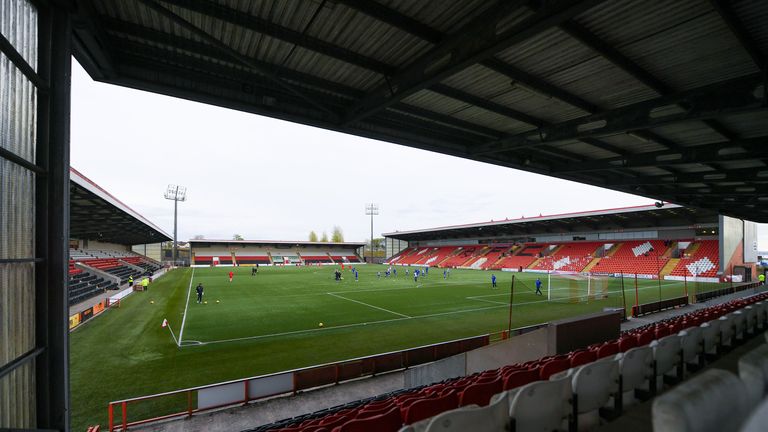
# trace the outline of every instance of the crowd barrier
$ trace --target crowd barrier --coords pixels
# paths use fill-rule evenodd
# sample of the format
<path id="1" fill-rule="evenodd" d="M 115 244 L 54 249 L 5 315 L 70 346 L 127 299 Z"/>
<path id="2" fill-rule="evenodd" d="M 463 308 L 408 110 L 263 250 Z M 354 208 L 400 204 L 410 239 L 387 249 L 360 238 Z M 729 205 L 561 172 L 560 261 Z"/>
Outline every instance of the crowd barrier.
<path id="1" fill-rule="evenodd" d="M 248 404 L 253 401 L 278 395 L 293 394 L 306 389 L 341 383 L 345 381 L 402 369 L 438 360 L 488 345 L 490 341 L 490 335 L 479 336 L 364 357 L 259 376 L 162 393 L 110 402 L 108 409 L 109 431 L 125 431 L 130 427 L 166 419 L 181 417 L 189 417 L 203 411 Z M 147 407 L 137 408 L 140 413 L 146 413 L 147 418 L 129 419 L 128 408 L 151 400 L 155 406 L 164 408 L 172 413 L 162 414 L 157 412 L 160 408 Z M 116 410 L 119 420 L 115 422 Z"/>
<path id="2" fill-rule="evenodd" d="M 688 295 L 674 298 L 632 306 L 632 316 L 637 317 L 680 306 L 685 306 L 689 304 L 689 300 Z"/>
<path id="3" fill-rule="evenodd" d="M 71 331 L 80 325 L 84 323 L 94 317 L 100 314 L 106 309 L 107 305 L 107 301 L 106 299 L 99 302 L 85 310 L 69 316 L 69 330 Z"/>
<path id="4" fill-rule="evenodd" d="M 709 300 L 718 297 L 731 294 L 749 289 L 755 288 L 761 285 L 759 282 L 749 283 L 710 291 L 696 294 L 695 297 L 697 302 L 701 302 Z"/>

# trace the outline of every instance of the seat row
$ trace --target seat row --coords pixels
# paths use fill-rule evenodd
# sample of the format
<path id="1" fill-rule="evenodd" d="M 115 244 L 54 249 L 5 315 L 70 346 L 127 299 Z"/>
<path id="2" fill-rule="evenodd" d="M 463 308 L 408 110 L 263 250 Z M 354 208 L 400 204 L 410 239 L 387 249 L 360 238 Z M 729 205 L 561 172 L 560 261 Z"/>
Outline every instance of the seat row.
<path id="1" fill-rule="evenodd" d="M 414 431 L 591 430 L 602 421 L 618 416 L 625 407 L 654 395 L 665 385 L 675 384 L 758 329 L 765 329 L 768 317 L 768 294 L 759 294 L 751 297 L 704 309 L 625 332 L 618 339 L 594 345 L 572 352 L 508 366 L 405 391 L 400 394 L 365 402 L 320 416 L 258 429 L 285 432 L 397 431 Z"/>
<path id="2" fill-rule="evenodd" d="M 768 349 L 768 344 L 763 343 L 742 356 L 738 359 L 738 376 L 726 370 L 716 369 L 708 370 L 664 394 L 655 400 L 652 407 L 652 422 L 654 432 L 715 432 L 729 430 L 747 432 L 763 432 L 768 426 Z M 764 336 L 768 340 L 768 332 Z"/>

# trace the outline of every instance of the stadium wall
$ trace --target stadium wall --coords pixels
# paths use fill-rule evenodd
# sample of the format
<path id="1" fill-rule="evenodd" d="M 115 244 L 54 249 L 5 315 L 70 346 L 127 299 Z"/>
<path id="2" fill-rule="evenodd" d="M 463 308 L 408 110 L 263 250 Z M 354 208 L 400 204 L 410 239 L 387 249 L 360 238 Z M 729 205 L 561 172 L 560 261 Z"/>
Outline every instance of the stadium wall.
<path id="1" fill-rule="evenodd" d="M 409 247 L 408 241 L 396 239 L 389 237 L 385 237 L 385 255 L 386 259 L 390 259 L 390 258 L 403 250 Z"/>
<path id="2" fill-rule="evenodd" d="M 154 244 L 147 244 L 133 245 L 131 249 L 134 252 L 155 260 L 161 263 L 162 259 L 162 243 L 156 243 Z"/>
<path id="3" fill-rule="evenodd" d="M 734 266 L 743 266 L 751 268 L 754 277 L 754 264 L 757 260 L 757 233 L 756 224 L 738 219 L 721 215 L 719 216 L 720 270 L 723 274 L 729 274 Z"/>
<path id="4" fill-rule="evenodd" d="M 80 249 L 106 250 L 125 251 L 131 251 L 131 246 L 121 244 L 105 242 L 101 242 L 96 240 L 80 239 L 71 239 L 70 242 L 70 246 L 73 246 L 73 242 L 77 242 L 77 248 Z"/>

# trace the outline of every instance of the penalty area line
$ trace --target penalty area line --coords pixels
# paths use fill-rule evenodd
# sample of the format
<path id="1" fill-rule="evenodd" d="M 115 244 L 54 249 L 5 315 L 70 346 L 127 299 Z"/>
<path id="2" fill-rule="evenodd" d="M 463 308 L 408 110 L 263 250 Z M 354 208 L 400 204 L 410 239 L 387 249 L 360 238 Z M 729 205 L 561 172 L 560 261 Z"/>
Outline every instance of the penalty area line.
<path id="1" fill-rule="evenodd" d="M 192 276 L 191 274 L 188 290 L 185 308 L 182 320 L 181 328 L 179 333 L 178 344 L 177 344 L 180 348 L 183 341 L 182 337 L 186 320 L 190 296 L 192 283 L 193 283 L 195 269 L 193 266 L 192 271 Z"/>

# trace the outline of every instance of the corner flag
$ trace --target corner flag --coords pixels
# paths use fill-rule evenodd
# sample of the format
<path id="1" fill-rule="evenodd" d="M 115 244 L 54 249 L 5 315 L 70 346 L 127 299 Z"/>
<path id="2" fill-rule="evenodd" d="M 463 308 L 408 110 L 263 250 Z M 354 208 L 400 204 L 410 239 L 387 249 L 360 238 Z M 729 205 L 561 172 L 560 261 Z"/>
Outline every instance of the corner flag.
<path id="1" fill-rule="evenodd" d="M 164 328 L 168 326 L 168 322 L 167 319 L 164 319 L 161 325 L 162 328 Z"/>

